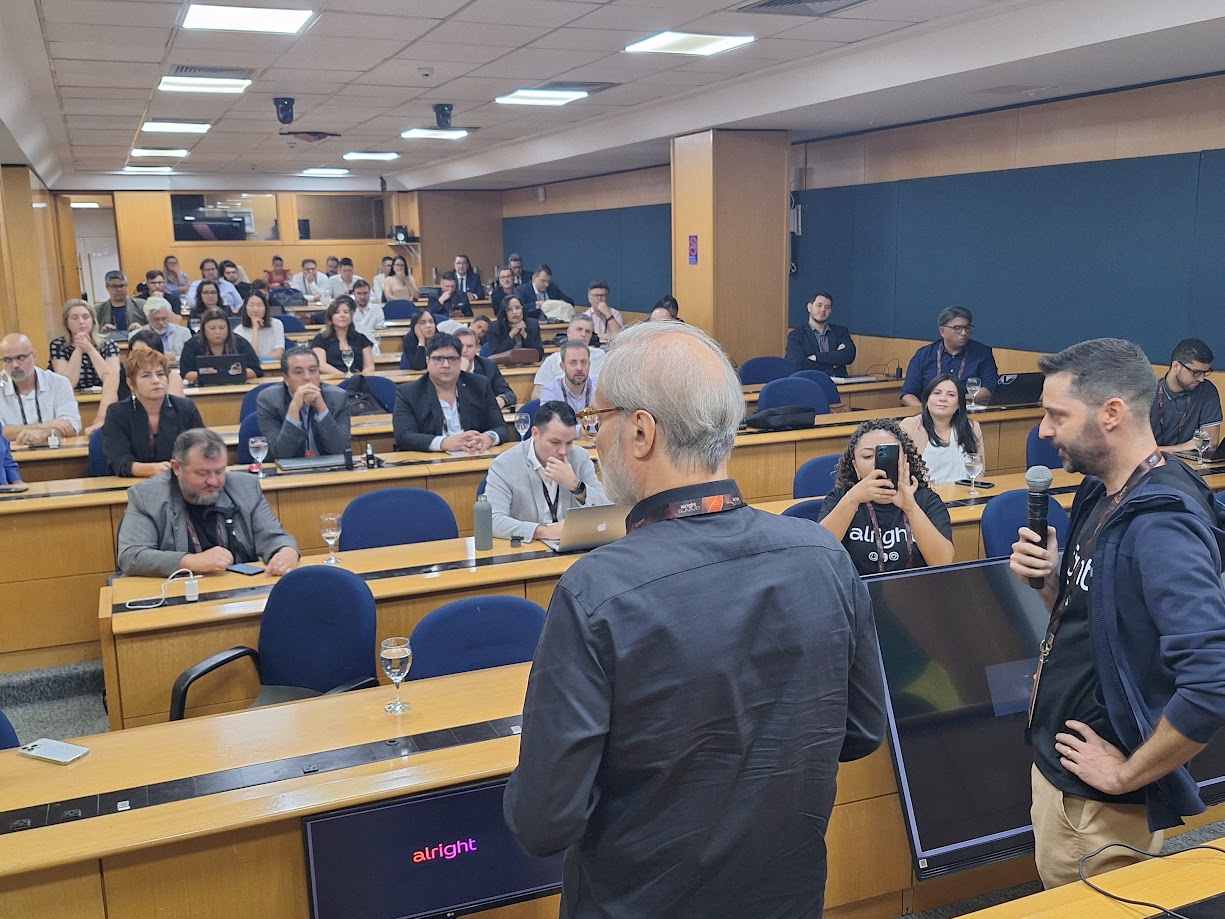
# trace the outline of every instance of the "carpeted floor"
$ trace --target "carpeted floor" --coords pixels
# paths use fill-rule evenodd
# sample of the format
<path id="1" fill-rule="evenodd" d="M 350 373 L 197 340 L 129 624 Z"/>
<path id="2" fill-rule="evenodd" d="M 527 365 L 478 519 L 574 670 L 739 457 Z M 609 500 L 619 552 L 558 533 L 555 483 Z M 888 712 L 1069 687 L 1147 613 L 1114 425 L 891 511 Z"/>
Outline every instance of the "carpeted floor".
<path id="1" fill-rule="evenodd" d="M 62 740 L 109 731 L 103 700 L 103 678 L 101 662 L 87 662 L 39 670 L 0 675 L 0 709 L 9 717 L 22 743 L 42 738 Z"/>

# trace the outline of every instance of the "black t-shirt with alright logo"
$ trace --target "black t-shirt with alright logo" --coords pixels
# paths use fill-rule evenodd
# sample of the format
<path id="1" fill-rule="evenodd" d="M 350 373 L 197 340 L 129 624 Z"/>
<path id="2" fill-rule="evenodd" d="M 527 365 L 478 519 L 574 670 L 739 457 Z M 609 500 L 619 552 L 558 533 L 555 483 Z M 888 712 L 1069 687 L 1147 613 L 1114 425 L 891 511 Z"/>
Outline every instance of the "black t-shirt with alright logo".
<path id="1" fill-rule="evenodd" d="M 911 534 L 903 510 L 892 504 L 873 504 L 880 539 L 867 506 L 860 505 L 842 541 L 852 559 L 858 574 L 863 575 L 923 567 L 927 564 Z M 937 529 L 947 538 L 952 539 L 952 527 L 947 508 L 939 496 L 929 489 L 921 487 L 916 494 L 916 502 Z M 818 519 L 823 519 L 831 512 L 848 490 L 844 485 L 827 494 Z"/>

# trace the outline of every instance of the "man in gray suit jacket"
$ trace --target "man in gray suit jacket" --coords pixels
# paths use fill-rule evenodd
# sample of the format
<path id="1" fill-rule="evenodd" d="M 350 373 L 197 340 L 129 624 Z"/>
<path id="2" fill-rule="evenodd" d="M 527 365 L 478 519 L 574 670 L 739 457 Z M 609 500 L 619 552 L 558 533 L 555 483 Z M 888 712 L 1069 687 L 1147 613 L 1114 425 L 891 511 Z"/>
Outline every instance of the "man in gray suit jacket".
<path id="1" fill-rule="evenodd" d="M 321 382 L 319 360 L 312 348 L 299 345 L 286 350 L 281 358 L 284 386 L 273 385 L 262 390 L 257 398 L 257 415 L 260 432 L 268 442 L 269 459 L 340 454 L 351 447 L 351 428 L 347 392 L 339 387 Z"/>
<path id="2" fill-rule="evenodd" d="M 572 507 L 610 505 L 587 451 L 575 445 L 577 420 L 574 412 L 565 402 L 551 401 L 539 405 L 530 439 L 498 456 L 490 466 L 485 493 L 493 509 L 493 534 L 501 538 L 519 536 L 528 541 L 535 539 L 560 539 L 564 515 Z"/>

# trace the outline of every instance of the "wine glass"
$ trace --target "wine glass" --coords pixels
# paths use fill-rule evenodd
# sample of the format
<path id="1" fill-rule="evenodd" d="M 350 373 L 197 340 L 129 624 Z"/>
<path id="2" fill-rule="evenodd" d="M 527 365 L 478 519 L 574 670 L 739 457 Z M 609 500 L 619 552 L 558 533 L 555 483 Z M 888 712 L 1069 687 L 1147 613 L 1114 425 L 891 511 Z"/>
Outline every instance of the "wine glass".
<path id="1" fill-rule="evenodd" d="M 347 375 L 352 375 L 352 367 L 354 362 L 355 356 L 354 350 L 350 349 L 342 349 L 340 353 L 341 359 L 345 366 Z"/>
<path id="2" fill-rule="evenodd" d="M 267 440 L 261 436 L 254 436 L 248 439 L 248 448 L 254 462 L 257 467 L 257 477 L 264 478 L 264 473 L 262 469 L 262 463 L 267 456 L 269 448 Z"/>
<path id="3" fill-rule="evenodd" d="M 965 385 L 967 393 L 972 401 L 967 407 L 967 411 L 979 411 L 980 409 L 976 402 L 977 395 L 981 390 L 981 380 L 975 377 L 967 378 Z"/>
<path id="4" fill-rule="evenodd" d="M 1211 446 L 1211 433 L 1206 429 L 1197 429 L 1194 433 L 1195 448 L 1198 455 L 1198 464 L 1200 468 L 1206 466 L 1205 457 Z"/>
<path id="5" fill-rule="evenodd" d="M 342 532 L 341 515 L 333 513 L 329 513 L 320 515 L 320 534 L 329 547 L 329 558 L 324 560 L 325 564 L 339 565 L 341 560 L 335 555 L 334 547 Z"/>
<path id="6" fill-rule="evenodd" d="M 515 418 L 515 428 L 519 435 L 521 441 L 525 439 L 531 427 L 531 416 L 525 412 L 518 412 Z"/>
<path id="7" fill-rule="evenodd" d="M 964 466 L 971 482 L 970 489 L 968 493 L 971 496 L 977 496 L 981 494 L 976 488 L 976 480 L 985 470 L 985 463 L 982 455 L 977 453 L 970 453 L 965 456 Z"/>
<path id="8" fill-rule="evenodd" d="M 189 327 L 193 334 L 198 334 L 201 327 L 201 320 L 197 317 L 193 317 L 189 319 Z"/>
<path id="9" fill-rule="evenodd" d="M 396 696 L 395 700 L 385 706 L 385 711 L 398 715 L 409 710 L 412 705 L 400 699 L 400 685 L 410 671 L 412 660 L 412 652 L 408 637 L 393 637 L 381 641 L 380 660 L 383 670 L 395 686 Z"/>

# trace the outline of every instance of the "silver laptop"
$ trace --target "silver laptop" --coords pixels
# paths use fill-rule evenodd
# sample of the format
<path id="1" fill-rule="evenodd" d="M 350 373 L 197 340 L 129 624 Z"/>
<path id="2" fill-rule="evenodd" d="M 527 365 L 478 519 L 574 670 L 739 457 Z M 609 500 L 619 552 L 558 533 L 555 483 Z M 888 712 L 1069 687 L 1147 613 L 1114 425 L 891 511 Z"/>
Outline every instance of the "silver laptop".
<path id="1" fill-rule="evenodd" d="M 568 510 L 563 520 L 561 540 L 546 539 L 540 541 L 557 553 L 569 553 L 589 550 L 616 541 L 626 534 L 625 520 L 630 509 L 618 504 L 592 507 L 578 507 Z"/>
<path id="2" fill-rule="evenodd" d="M 285 472 L 306 471 L 339 467 L 345 466 L 346 462 L 343 454 L 329 454 L 306 457 L 289 457 L 276 459 L 275 463 L 279 470 Z"/>

